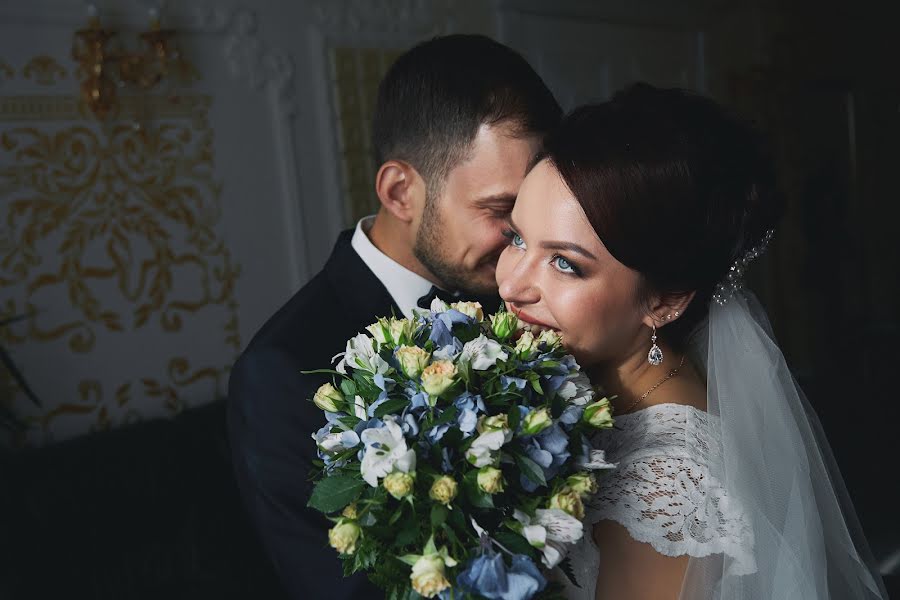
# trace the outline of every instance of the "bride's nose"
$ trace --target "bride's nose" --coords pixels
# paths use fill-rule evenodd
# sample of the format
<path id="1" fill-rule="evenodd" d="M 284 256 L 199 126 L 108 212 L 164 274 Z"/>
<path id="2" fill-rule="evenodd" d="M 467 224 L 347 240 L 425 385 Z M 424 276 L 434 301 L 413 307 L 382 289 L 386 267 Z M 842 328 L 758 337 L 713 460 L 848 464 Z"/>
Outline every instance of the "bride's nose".
<path id="1" fill-rule="evenodd" d="M 522 259 L 499 280 L 499 294 L 504 301 L 521 305 L 536 304 L 540 298 L 540 291 L 536 280 L 527 260 Z"/>

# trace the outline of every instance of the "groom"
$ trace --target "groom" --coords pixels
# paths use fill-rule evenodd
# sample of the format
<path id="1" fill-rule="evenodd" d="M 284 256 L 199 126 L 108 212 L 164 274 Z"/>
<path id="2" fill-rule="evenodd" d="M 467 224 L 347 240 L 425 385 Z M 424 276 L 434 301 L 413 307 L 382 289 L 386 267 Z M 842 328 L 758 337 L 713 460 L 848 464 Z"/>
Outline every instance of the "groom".
<path id="1" fill-rule="evenodd" d="M 495 266 L 506 241 L 503 231 L 528 164 L 538 150 L 543 134 L 558 122 L 561 111 L 553 96 L 533 69 L 514 51 L 481 35 L 453 35 L 424 42 L 400 56 L 380 84 L 373 120 L 373 142 L 379 167 L 374 183 L 381 209 L 341 234 L 325 267 L 261 328 L 233 368 L 229 384 L 229 431 L 237 480 L 245 505 L 291 599 L 358 599 L 383 597 L 361 574 L 344 579 L 337 553 L 328 546 L 327 530 L 332 524 L 306 505 L 311 490 L 307 479 L 317 450 L 310 435 L 325 423 L 321 412 L 310 400 L 327 376 L 301 374 L 302 370 L 327 368 L 349 339 L 381 316 L 411 316 L 415 305 L 427 306 L 436 293 L 483 302 L 486 311 L 497 309 Z"/>

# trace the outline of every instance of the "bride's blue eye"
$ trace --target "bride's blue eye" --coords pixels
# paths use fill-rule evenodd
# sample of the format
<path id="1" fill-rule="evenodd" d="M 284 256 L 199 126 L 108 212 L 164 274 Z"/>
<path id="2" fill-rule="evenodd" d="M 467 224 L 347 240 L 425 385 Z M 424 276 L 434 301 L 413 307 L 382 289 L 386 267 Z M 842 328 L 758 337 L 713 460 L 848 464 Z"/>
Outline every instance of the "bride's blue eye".
<path id="1" fill-rule="evenodd" d="M 520 249 L 524 249 L 525 245 L 524 241 L 521 236 L 510 229 L 507 229 L 502 232 L 502 234 L 509 239 L 509 243 L 513 246 Z"/>
<path id="2" fill-rule="evenodd" d="M 561 256 L 557 255 L 551 260 L 561 272 L 575 275 L 580 274 L 576 266 L 571 263 L 565 258 Z"/>

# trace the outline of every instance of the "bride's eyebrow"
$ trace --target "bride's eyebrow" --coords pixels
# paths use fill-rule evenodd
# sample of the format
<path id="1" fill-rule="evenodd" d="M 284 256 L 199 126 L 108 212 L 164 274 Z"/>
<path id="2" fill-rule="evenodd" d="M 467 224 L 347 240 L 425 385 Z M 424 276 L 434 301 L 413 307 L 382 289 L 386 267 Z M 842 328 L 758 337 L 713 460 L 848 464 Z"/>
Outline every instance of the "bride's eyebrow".
<path id="1" fill-rule="evenodd" d="M 545 241 L 540 244 L 540 246 L 546 249 L 559 250 L 568 250 L 580 254 L 585 257 L 596 261 L 596 256 L 582 247 L 572 242 L 558 241 Z"/>

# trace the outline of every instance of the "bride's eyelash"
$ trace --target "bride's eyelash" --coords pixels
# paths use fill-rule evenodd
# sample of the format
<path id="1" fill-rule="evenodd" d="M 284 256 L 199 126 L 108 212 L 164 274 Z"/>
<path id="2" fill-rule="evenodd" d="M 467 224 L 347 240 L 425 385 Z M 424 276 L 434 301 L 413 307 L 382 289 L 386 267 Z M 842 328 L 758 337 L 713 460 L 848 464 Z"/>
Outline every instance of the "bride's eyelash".
<path id="1" fill-rule="evenodd" d="M 582 273 L 580 269 L 571 261 L 562 255 L 556 254 L 551 258 L 550 262 L 559 272 L 565 275 L 572 275 L 577 277 L 581 277 Z M 565 261 L 567 264 L 570 271 L 564 270 L 557 264 L 559 260 Z"/>
<path id="2" fill-rule="evenodd" d="M 578 277 L 582 277 L 582 272 L 576 264 L 567 258 L 558 254 L 554 254 L 548 262 L 561 273 L 565 275 L 570 275 Z M 510 228 L 505 228 L 501 230 L 501 234 L 508 240 L 510 245 L 513 245 L 513 240 L 517 237 L 521 237 L 518 233 Z M 559 260 L 565 261 L 569 270 L 566 270 L 558 265 Z"/>

